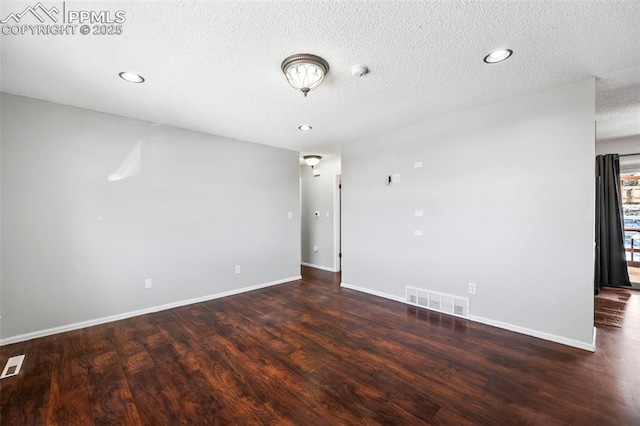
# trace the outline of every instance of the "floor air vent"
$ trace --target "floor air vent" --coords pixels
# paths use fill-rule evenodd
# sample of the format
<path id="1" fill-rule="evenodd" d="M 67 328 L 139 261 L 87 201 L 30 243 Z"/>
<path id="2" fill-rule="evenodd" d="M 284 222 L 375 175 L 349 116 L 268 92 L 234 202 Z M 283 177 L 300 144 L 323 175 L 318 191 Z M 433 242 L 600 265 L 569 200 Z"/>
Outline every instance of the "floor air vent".
<path id="1" fill-rule="evenodd" d="M 451 315 L 467 318 L 469 317 L 469 299 L 465 298 L 418 288 L 410 286 L 406 286 L 406 303 L 416 306 Z"/>
<path id="2" fill-rule="evenodd" d="M 23 362 L 26 355 L 20 355 L 9 358 L 0 376 L 0 379 L 17 375 L 20 371 Z"/>

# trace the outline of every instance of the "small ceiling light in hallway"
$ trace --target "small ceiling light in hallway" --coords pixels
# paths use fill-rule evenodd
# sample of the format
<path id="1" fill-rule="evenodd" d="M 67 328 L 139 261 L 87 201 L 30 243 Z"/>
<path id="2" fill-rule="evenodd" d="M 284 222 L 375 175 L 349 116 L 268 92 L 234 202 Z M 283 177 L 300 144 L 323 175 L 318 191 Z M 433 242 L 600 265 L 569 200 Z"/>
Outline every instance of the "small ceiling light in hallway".
<path id="1" fill-rule="evenodd" d="M 318 155 L 304 155 L 303 158 L 306 164 L 310 166 L 311 166 L 312 170 L 316 165 L 318 165 L 322 157 Z"/>

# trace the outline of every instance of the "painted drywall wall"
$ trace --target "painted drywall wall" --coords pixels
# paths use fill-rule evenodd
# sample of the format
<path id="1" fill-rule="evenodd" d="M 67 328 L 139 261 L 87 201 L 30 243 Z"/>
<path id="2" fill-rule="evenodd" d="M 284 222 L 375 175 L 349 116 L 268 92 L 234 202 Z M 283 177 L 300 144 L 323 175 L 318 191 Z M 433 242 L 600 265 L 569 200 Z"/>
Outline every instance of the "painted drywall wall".
<path id="1" fill-rule="evenodd" d="M 2 93 L 2 170 L 2 339 L 13 336 L 225 292 L 296 277 L 300 275 L 299 157 L 296 152 L 167 127 Z M 152 289 L 144 289 L 146 278 L 152 278 Z M 235 274 L 235 265 L 241 265 L 241 274 Z"/>
<path id="2" fill-rule="evenodd" d="M 594 80 L 590 80 L 418 124 L 385 134 L 344 145 L 342 149 L 342 221 L 343 283 L 376 294 L 404 300 L 406 284 L 470 298 L 470 313 L 480 319 L 514 329 L 528 330 L 589 346 L 593 341 L 593 272 L 594 194 L 593 173 L 595 149 L 594 132 Z M 400 173 L 400 183 L 385 185 L 385 176 Z M 477 295 L 468 294 L 469 282 L 477 283 Z M 415 236 L 415 230 L 421 230 L 424 236 Z M 423 211 L 423 216 L 415 216 L 415 210 Z M 422 162 L 422 167 L 414 168 L 416 162 Z"/>
<path id="3" fill-rule="evenodd" d="M 596 155 L 615 154 L 620 154 L 620 169 L 621 173 L 636 173 L 640 172 L 640 135 L 622 138 L 605 140 L 596 140 Z"/>
<path id="4" fill-rule="evenodd" d="M 620 155 L 636 154 L 640 153 L 640 135 L 629 136 L 629 137 L 614 139 L 600 140 L 596 141 L 596 154 L 601 155 L 613 153 L 622 154 Z"/>
<path id="5" fill-rule="evenodd" d="M 339 270 L 335 254 L 336 246 L 335 196 L 336 184 L 336 176 L 341 174 L 341 161 L 339 156 L 322 161 L 316 168 L 320 171 L 320 176 L 313 176 L 311 167 L 303 164 L 300 169 L 301 183 L 302 263 L 306 265 L 333 271 Z M 318 217 L 314 215 L 316 211 L 320 213 Z M 318 251 L 313 251 L 316 246 Z"/>

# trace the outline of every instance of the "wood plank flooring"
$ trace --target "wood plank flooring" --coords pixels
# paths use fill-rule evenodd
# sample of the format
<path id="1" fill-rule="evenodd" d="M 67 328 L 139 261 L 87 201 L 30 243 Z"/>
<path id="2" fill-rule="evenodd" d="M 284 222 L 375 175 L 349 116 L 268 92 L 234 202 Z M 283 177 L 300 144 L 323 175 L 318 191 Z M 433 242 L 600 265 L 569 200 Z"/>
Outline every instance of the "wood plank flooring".
<path id="1" fill-rule="evenodd" d="M 640 425 L 640 293 L 631 291 L 616 324 L 598 324 L 598 349 L 595 354 L 385 300 L 339 287 L 339 275 L 304 267 L 302 280 L 252 292 L 8 346 L 0 348 L 0 363 L 12 355 L 27 354 L 21 374 L 0 381 L 1 425 L 243 425 L 260 424 L 297 425 L 439 424 Z"/>
<path id="2" fill-rule="evenodd" d="M 595 314 L 594 318 L 596 326 L 603 328 L 610 327 L 622 328 L 627 321 L 627 328 L 633 328 L 633 319 L 625 320 L 629 317 L 628 313 L 627 304 L 634 292 L 626 288 L 617 288 L 603 287 L 600 294 L 595 297 Z"/>

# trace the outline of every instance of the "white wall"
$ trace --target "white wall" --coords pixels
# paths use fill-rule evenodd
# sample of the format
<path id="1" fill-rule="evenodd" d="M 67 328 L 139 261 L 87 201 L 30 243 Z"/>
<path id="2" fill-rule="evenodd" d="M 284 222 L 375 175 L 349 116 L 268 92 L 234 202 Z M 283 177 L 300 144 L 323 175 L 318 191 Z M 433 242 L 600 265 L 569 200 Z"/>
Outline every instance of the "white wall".
<path id="1" fill-rule="evenodd" d="M 640 135 L 636 135 L 623 138 L 600 140 L 596 141 L 596 154 L 601 155 L 614 153 L 621 154 L 636 154 L 640 153 Z"/>
<path id="2" fill-rule="evenodd" d="M 620 154 L 620 169 L 621 173 L 636 173 L 640 172 L 640 155 L 636 155 L 640 153 L 640 135 L 614 139 L 600 140 L 596 141 L 596 155 L 615 154 Z"/>
<path id="3" fill-rule="evenodd" d="M 594 128 L 594 80 L 589 80 L 572 85 L 418 124 L 343 146 L 342 152 L 343 180 L 343 284 L 393 298 L 404 298 L 406 284 L 470 298 L 470 312 L 479 320 L 581 347 L 589 347 L 593 340 Z M 401 174 L 401 183 L 386 186 L 384 182 L 385 175 Z M 468 295 L 468 282 L 477 282 L 477 296 Z M 414 217 L 414 210 L 424 210 L 424 217 Z M 424 237 L 413 236 L 416 229 L 424 230 Z M 414 162 L 423 162 L 423 168 L 414 168 Z"/>
<path id="4" fill-rule="evenodd" d="M 335 249 L 336 237 L 334 209 L 335 185 L 336 176 L 341 174 L 341 161 L 339 157 L 323 160 L 316 168 L 320 170 L 321 176 L 312 177 L 312 169 L 306 165 L 300 166 L 301 184 L 302 240 L 302 260 L 303 264 L 333 271 L 337 271 L 339 267 L 336 263 Z M 313 216 L 315 211 L 320 211 L 320 217 Z M 312 251 L 314 246 L 318 248 L 317 252 Z"/>
<path id="5" fill-rule="evenodd" d="M 2 323 L 1 336 L 5 341 L 30 333 L 182 301 L 297 277 L 300 273 L 299 160 L 296 152 L 207 135 L 5 94 L 2 94 L 2 166 L 1 173 L 2 195 Z M 153 278 L 153 289 L 144 290 L 144 278 Z M 130 177 L 110 182 L 106 179 L 113 174 Z M 241 274 L 235 274 L 235 265 L 242 265 Z"/>

